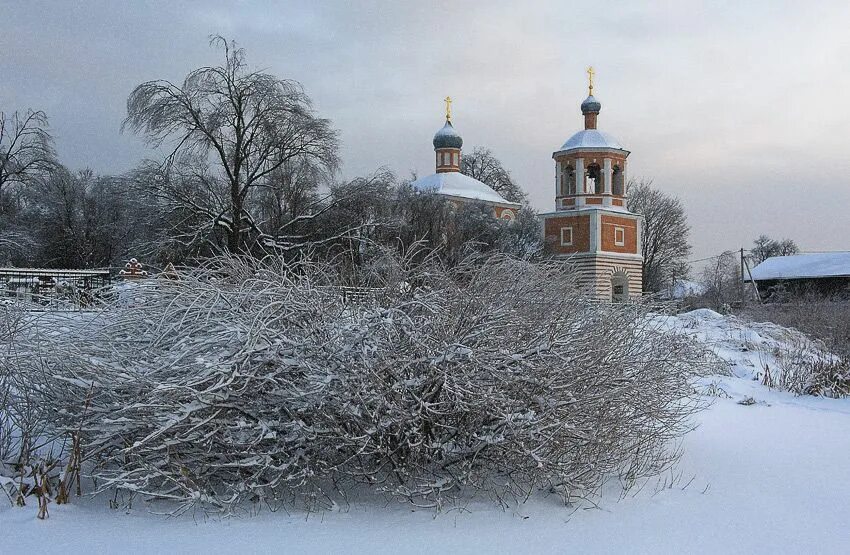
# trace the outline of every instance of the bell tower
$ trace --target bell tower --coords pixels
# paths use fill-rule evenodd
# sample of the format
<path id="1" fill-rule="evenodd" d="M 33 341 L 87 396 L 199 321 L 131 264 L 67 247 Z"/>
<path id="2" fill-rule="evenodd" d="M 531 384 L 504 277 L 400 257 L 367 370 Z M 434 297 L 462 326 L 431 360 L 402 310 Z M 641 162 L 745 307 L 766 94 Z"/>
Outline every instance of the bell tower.
<path id="1" fill-rule="evenodd" d="M 630 153 L 612 136 L 598 129 L 598 119 L 602 106 L 593 93 L 595 71 L 588 67 L 588 97 L 579 105 L 584 121 L 584 129 L 574 134 L 552 155 L 555 162 L 555 212 L 543 214 L 545 239 L 549 250 L 557 256 L 573 259 L 579 278 L 579 283 L 599 299 L 618 301 L 640 296 L 642 289 L 642 259 L 640 251 L 641 217 L 627 210 L 627 159 Z"/>

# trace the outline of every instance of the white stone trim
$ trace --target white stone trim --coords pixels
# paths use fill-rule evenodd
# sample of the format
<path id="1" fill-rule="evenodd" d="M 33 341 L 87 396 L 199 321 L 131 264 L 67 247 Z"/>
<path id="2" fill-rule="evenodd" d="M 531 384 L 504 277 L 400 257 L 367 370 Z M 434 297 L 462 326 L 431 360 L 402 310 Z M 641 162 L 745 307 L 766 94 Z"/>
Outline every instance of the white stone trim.
<path id="1" fill-rule="evenodd" d="M 562 179 L 563 180 L 562 162 L 556 160 L 555 185 L 555 196 L 558 197 L 564 194 Z M 556 207 L 557 210 L 557 204 Z"/>
<path id="2" fill-rule="evenodd" d="M 573 246 L 573 226 L 565 226 L 560 228 L 560 246 Z M 565 241 L 565 232 L 569 232 L 569 241 Z"/>
<path id="3" fill-rule="evenodd" d="M 576 195 L 582 195 L 586 193 L 586 180 L 584 162 L 584 158 L 577 158 L 576 161 L 575 176 L 576 174 Z"/>
<path id="4" fill-rule="evenodd" d="M 590 252 L 594 253 L 598 251 L 601 245 L 600 238 L 600 221 L 599 212 L 590 214 L 589 218 L 590 226 L 589 234 L 590 232 L 589 248 Z"/>
<path id="5" fill-rule="evenodd" d="M 614 242 L 615 246 L 621 246 L 619 247 L 625 246 L 625 227 L 614 225 Z M 618 241 L 618 233 L 620 234 L 620 238 Z"/>

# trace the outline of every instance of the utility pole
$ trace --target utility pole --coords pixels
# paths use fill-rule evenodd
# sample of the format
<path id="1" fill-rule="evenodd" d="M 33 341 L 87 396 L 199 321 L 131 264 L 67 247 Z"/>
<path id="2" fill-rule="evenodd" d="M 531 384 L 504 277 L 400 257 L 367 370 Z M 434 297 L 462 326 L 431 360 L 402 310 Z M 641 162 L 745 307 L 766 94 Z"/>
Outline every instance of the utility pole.
<path id="1" fill-rule="evenodd" d="M 743 246 L 740 250 L 740 282 L 739 286 L 740 302 L 743 307 L 744 301 L 744 293 L 745 271 L 745 266 L 744 251 Z"/>

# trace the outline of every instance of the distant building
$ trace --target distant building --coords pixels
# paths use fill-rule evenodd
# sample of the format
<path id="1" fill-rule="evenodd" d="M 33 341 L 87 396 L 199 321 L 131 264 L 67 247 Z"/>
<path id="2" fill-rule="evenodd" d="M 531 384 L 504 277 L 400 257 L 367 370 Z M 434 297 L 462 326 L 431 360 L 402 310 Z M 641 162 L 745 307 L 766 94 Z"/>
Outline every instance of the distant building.
<path id="1" fill-rule="evenodd" d="M 500 194 L 484 183 L 460 173 L 463 139 L 453 126 L 451 120 L 451 98 L 446 98 L 446 120 L 444 126 L 434 135 L 433 142 L 436 158 L 436 173 L 416 180 L 410 185 L 416 190 L 436 193 L 444 196 L 456 205 L 472 202 L 483 204 L 492 207 L 495 217 L 506 220 L 514 220 L 521 205 L 504 199 Z"/>
<path id="2" fill-rule="evenodd" d="M 827 253 L 813 253 L 772 257 L 767 259 L 752 269 L 751 274 L 762 296 L 766 297 L 779 288 L 792 293 L 801 293 L 810 292 L 823 295 L 850 294 L 850 252 L 829 252 Z"/>
<path id="3" fill-rule="evenodd" d="M 581 103 L 581 111 L 584 117 L 584 129 L 574 134 L 552 155 L 555 162 L 555 212 L 542 214 L 546 245 L 555 255 L 573 260 L 579 275 L 579 284 L 587 288 L 599 299 L 621 301 L 642 295 L 642 258 L 640 251 L 641 218 L 627 209 L 627 159 L 630 153 L 611 135 L 597 129 L 598 116 L 602 105 L 593 95 L 593 69 L 589 68 L 589 96 Z"/>

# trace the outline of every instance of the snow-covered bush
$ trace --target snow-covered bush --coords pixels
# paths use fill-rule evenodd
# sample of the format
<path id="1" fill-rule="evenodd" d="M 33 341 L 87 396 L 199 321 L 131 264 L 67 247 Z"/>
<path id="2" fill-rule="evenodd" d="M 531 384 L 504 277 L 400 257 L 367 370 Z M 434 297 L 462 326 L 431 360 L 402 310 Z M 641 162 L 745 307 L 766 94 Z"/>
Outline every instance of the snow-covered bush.
<path id="1" fill-rule="evenodd" d="M 798 395 L 810 395 L 837 398 L 850 396 L 850 362 L 819 348 L 820 343 L 802 343 L 798 342 L 778 351 L 775 356 L 780 365 L 772 370 L 766 367 L 761 374 L 761 382 L 765 385 L 788 391 Z"/>
<path id="2" fill-rule="evenodd" d="M 835 360 L 825 361 L 815 361 L 809 366 L 810 378 L 804 391 L 808 394 L 837 398 L 850 396 L 850 361 L 846 360 Z"/>
<path id="3" fill-rule="evenodd" d="M 15 348 L 16 344 L 30 345 L 34 329 L 19 306 L 8 305 L 0 307 L 0 343 L 4 347 L 0 359 L 0 489 L 13 504 L 26 506 L 28 497 L 38 497 L 39 518 L 47 517 L 47 501 L 53 489 L 60 481 L 59 461 L 62 450 L 61 445 L 54 445 L 51 438 L 56 428 L 50 409 L 41 403 L 41 396 L 32 389 L 34 385 L 43 382 L 43 378 L 33 379 L 34 373 L 43 371 L 40 358 L 30 356 L 30 352 Z"/>
<path id="4" fill-rule="evenodd" d="M 449 269 L 433 258 L 384 254 L 357 275 L 362 294 L 346 295 L 332 266 L 227 257 L 163 283 L 136 307 L 106 310 L 96 320 L 25 344 L 33 355 L 17 361 L 17 374 L 27 381 L 40 406 L 49 407 L 54 436 L 78 437 L 85 468 L 101 491 L 117 489 L 150 498 L 229 511 L 248 503 L 321 506 L 365 483 L 369 489 L 422 504 L 437 505 L 477 490 L 503 502 L 515 502 L 540 489 L 555 492 L 568 500 L 592 495 L 606 478 L 618 477 L 626 484 L 666 469 L 676 458 L 675 440 L 689 428 L 688 417 L 697 406 L 689 380 L 705 359 L 688 338 L 658 329 L 641 304 L 600 304 L 577 292 L 568 266 L 558 262 L 532 263 L 499 256 L 472 259 Z"/>

